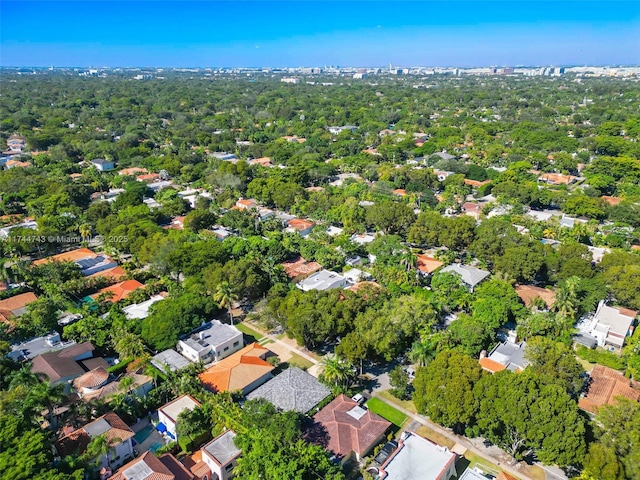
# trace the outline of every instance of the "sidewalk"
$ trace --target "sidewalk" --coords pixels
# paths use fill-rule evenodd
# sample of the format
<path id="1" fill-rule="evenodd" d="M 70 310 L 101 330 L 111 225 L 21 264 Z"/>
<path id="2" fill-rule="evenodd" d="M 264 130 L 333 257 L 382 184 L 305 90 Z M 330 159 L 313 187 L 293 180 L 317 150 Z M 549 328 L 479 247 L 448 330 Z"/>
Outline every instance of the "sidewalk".
<path id="1" fill-rule="evenodd" d="M 491 463 L 499 466 L 502 470 L 523 480 L 535 480 L 522 472 L 507 465 L 502 462 L 497 462 L 495 458 L 476 448 L 468 439 L 457 435 L 432 422 L 425 417 L 413 413 L 394 403 L 390 403 L 376 392 L 372 392 L 372 396 L 377 398 L 403 413 L 415 421 L 435 431 L 456 443 L 463 446 L 468 450 L 481 457 Z"/>

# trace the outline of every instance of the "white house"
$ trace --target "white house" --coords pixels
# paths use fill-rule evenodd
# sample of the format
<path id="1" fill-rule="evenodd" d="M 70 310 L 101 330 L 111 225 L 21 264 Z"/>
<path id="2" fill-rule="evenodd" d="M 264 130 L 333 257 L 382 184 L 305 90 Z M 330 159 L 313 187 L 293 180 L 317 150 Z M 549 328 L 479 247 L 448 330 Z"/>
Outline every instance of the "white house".
<path id="1" fill-rule="evenodd" d="M 205 363 L 216 362 L 230 355 L 239 350 L 244 346 L 243 341 L 243 334 L 234 326 L 224 324 L 217 320 L 212 320 L 206 327 L 192 334 L 188 337 L 178 341 L 177 350 L 188 359 L 193 362 L 201 362 Z"/>
<path id="2" fill-rule="evenodd" d="M 304 291 L 317 290 L 322 291 L 337 288 L 343 288 L 347 286 L 347 279 L 339 274 L 328 270 L 323 269 L 315 273 L 295 285 L 300 289 Z"/>
<path id="3" fill-rule="evenodd" d="M 149 308 L 155 303 L 164 299 L 164 295 L 155 295 L 147 300 L 138 304 L 132 304 L 127 306 L 123 308 L 123 312 L 128 319 L 142 319 L 146 318 L 149 314 Z"/>
<path id="4" fill-rule="evenodd" d="M 104 159 L 94 159 L 89 162 L 97 169 L 97 170 L 103 172 L 110 171 L 115 169 L 115 164 L 113 161 Z"/>
<path id="5" fill-rule="evenodd" d="M 155 428 L 160 432 L 165 434 L 173 440 L 177 440 L 178 436 L 176 430 L 177 423 L 179 414 L 186 410 L 191 410 L 202 405 L 199 402 L 189 395 L 182 395 L 158 409 L 158 423 Z"/>
<path id="6" fill-rule="evenodd" d="M 465 265 L 454 263 L 443 268 L 441 271 L 443 273 L 447 272 L 459 275 L 462 281 L 468 289 L 472 292 L 476 286 L 489 276 L 490 276 L 490 272 L 473 267 Z"/>
<path id="7" fill-rule="evenodd" d="M 457 476 L 455 466 L 457 455 L 444 447 L 436 444 L 412 432 L 408 431 L 402 434 L 397 450 L 393 452 L 378 470 L 378 478 L 382 480 L 407 480 L 411 479 L 430 480 L 447 480 Z"/>
<path id="8" fill-rule="evenodd" d="M 228 430 L 201 448 L 202 458 L 212 472 L 212 479 L 217 478 L 220 480 L 228 480 L 232 478 L 233 474 L 233 470 L 237 464 L 237 459 L 241 454 L 241 450 L 235 445 L 234 440 L 236 436 L 235 432 Z"/>
<path id="9" fill-rule="evenodd" d="M 609 347 L 615 349 L 621 349 L 625 343 L 626 337 L 631 335 L 633 331 L 634 322 L 638 312 L 630 309 L 606 306 L 603 299 L 599 304 L 590 327 L 590 334 L 595 337 L 599 346 L 604 347 Z"/>

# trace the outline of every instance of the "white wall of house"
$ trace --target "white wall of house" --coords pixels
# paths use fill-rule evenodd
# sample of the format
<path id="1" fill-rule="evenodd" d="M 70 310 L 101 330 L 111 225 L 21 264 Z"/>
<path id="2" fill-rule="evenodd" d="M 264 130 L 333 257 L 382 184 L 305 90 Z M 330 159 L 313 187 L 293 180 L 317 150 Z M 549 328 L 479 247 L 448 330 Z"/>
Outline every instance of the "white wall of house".
<path id="1" fill-rule="evenodd" d="M 220 465 L 211 458 L 212 457 L 205 452 L 202 456 L 203 460 L 207 465 L 210 469 L 212 473 L 212 480 L 217 475 L 220 480 L 230 480 L 233 476 L 233 470 L 237 464 L 237 460 L 235 459 L 223 466 Z"/>
<path id="2" fill-rule="evenodd" d="M 111 466 L 112 469 L 118 468 L 134 458 L 134 454 L 132 441 L 132 437 L 123 442 L 116 444 L 113 448 L 107 455 L 102 455 L 100 462 L 100 467 Z M 109 460 L 106 459 L 108 454 Z"/>

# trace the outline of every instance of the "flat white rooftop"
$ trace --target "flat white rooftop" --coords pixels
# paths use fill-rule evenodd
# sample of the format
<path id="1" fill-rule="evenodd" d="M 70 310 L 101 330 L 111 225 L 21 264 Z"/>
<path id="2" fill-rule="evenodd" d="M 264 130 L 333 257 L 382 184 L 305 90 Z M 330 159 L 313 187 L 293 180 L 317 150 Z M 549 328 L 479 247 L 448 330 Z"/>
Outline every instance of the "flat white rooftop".
<path id="1" fill-rule="evenodd" d="M 456 455 L 444 447 L 435 444 L 415 434 L 409 432 L 407 438 L 403 439 L 400 448 L 381 469 L 381 478 L 385 480 L 448 480 L 448 472 L 451 466 L 455 464 Z"/>
<path id="2" fill-rule="evenodd" d="M 201 405 L 188 395 L 183 395 L 161 407 L 159 410 L 163 412 L 164 414 L 175 422 L 176 422 L 180 413 L 186 410 L 193 410 L 195 407 Z"/>

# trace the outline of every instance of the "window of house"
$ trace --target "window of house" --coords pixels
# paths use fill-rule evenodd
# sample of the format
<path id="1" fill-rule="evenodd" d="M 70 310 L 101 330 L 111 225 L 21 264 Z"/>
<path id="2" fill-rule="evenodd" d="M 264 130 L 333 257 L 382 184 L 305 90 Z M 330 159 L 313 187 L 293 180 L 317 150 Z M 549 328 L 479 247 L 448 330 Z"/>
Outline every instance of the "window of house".
<path id="1" fill-rule="evenodd" d="M 229 350 L 229 347 L 228 346 L 224 348 L 224 350 L 225 352 Z"/>
<path id="2" fill-rule="evenodd" d="M 235 347 L 239 346 L 239 341 L 235 341 L 237 342 L 234 342 L 233 346 Z"/>

